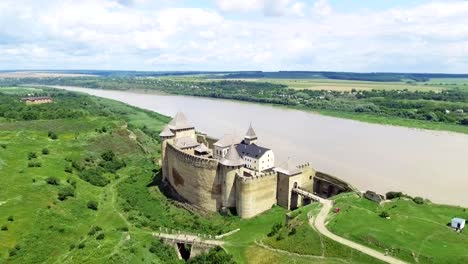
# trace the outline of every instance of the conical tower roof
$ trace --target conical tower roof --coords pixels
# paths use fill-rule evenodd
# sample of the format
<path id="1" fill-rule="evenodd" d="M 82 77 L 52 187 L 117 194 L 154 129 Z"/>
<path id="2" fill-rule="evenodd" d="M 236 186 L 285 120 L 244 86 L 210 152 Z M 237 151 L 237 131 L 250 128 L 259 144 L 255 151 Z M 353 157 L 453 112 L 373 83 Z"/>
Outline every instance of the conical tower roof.
<path id="1" fill-rule="evenodd" d="M 232 143 L 227 153 L 224 158 L 221 159 L 220 163 L 226 166 L 242 166 L 244 165 L 244 161 L 243 160 L 236 149 Z"/>
<path id="2" fill-rule="evenodd" d="M 172 132 L 168 126 L 169 125 L 166 125 L 162 132 L 158 135 L 161 137 L 170 137 L 175 136 L 173 132 Z"/>
<path id="3" fill-rule="evenodd" d="M 257 139 L 256 133 L 255 132 L 251 124 L 250 124 L 249 128 L 246 133 L 245 138 L 248 139 Z"/>
<path id="4" fill-rule="evenodd" d="M 185 129 L 194 128 L 194 126 L 190 124 L 186 117 L 182 112 L 178 112 L 171 121 L 168 125 L 170 129 L 175 130 Z"/>
<path id="5" fill-rule="evenodd" d="M 277 171 L 287 175 L 295 175 L 301 173 L 301 171 L 298 167 L 293 164 L 290 158 L 288 158 L 288 160 L 275 169 Z"/>

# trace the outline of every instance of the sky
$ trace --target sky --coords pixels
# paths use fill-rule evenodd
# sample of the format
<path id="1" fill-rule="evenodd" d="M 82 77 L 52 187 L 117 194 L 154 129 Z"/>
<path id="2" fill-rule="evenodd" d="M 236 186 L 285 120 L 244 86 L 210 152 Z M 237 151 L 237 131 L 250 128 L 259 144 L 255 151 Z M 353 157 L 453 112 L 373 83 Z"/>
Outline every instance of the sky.
<path id="1" fill-rule="evenodd" d="M 90 69 L 113 70 L 180 71 L 224 71 L 255 70 L 273 71 L 284 70 L 319 71 L 468 73 L 468 1 L 460 0 L 429 1 L 413 0 L 204 0 L 197 1 L 179 0 L 46 0 L 0 0 L 0 70 L 27 69 Z"/>

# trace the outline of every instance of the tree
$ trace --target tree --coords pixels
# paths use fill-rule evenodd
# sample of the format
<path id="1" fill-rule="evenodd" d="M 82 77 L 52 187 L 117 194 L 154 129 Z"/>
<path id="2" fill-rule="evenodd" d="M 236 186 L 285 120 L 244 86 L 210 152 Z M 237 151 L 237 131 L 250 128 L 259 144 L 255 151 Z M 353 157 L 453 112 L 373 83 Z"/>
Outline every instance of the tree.
<path id="1" fill-rule="evenodd" d="M 42 154 L 44 155 L 48 155 L 50 153 L 48 149 L 47 148 L 43 148 L 45 149 L 42 149 Z"/>

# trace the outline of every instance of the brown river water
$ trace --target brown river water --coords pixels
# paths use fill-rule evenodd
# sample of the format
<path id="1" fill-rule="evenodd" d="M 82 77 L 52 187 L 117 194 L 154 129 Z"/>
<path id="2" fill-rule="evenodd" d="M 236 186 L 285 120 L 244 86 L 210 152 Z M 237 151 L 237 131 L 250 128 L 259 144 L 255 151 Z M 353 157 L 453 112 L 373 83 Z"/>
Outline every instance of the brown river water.
<path id="1" fill-rule="evenodd" d="M 427 198 L 434 202 L 468 207 L 468 135 L 449 132 L 433 131 L 384 125 L 371 124 L 345 119 L 330 117 L 302 111 L 251 103 L 195 97 L 167 95 L 130 91 L 101 90 L 72 87 L 60 87 L 69 90 L 82 92 L 119 101 L 166 115 L 173 116 L 178 111 L 183 111 L 198 131 L 217 137 L 233 133 L 242 137 L 251 122 L 259 138 L 259 144 L 273 149 L 276 157 L 276 165 L 280 164 L 290 157 L 297 163 L 309 162 L 316 169 L 335 176 L 347 181 L 361 190 L 373 190 L 383 194 L 388 191 L 402 191 L 411 195 Z"/>

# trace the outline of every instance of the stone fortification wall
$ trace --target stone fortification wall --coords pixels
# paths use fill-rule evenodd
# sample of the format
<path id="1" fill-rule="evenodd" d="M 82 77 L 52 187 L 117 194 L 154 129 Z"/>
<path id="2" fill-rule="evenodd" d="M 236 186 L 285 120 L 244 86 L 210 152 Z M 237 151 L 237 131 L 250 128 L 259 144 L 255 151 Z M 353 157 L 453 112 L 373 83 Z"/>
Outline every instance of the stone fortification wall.
<path id="1" fill-rule="evenodd" d="M 246 177 L 237 175 L 236 180 L 236 206 L 238 215 L 242 218 L 249 218 L 268 210 L 275 204 L 276 204 L 277 176 L 276 172 L 270 172 L 261 176 Z"/>
<path id="2" fill-rule="evenodd" d="M 360 193 L 356 188 L 344 181 L 339 179 L 338 178 L 328 174 L 320 172 L 317 172 L 314 178 L 314 193 L 322 197 L 327 198 L 331 197 L 340 193 L 347 192 L 353 192 Z"/>
<path id="3" fill-rule="evenodd" d="M 296 195 L 294 197 L 292 191 L 295 185 L 301 188 L 310 192 L 314 191 L 313 190 L 314 179 L 316 172 L 308 163 L 300 165 L 296 167 L 301 170 L 301 173 L 291 176 L 283 174 L 278 172 L 277 200 L 279 205 L 289 210 L 294 209 L 302 205 L 302 199 Z"/>
<path id="4" fill-rule="evenodd" d="M 166 151 L 165 156 L 167 168 L 166 173 L 166 179 L 177 192 L 180 195 L 192 204 L 207 210 L 216 211 L 221 207 L 221 185 L 222 181 L 217 172 L 218 166 L 218 161 L 213 159 L 196 156 L 186 153 L 176 148 L 172 144 L 168 143 L 166 147 Z"/>

